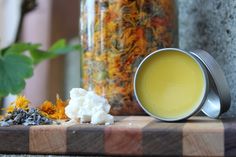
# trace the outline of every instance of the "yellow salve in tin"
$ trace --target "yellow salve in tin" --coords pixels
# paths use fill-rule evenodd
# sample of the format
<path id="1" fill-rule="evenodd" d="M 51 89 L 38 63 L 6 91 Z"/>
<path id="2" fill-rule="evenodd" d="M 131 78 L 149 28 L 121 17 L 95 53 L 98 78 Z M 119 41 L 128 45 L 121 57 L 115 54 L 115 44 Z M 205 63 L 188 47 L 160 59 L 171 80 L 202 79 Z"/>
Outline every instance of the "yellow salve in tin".
<path id="1" fill-rule="evenodd" d="M 136 76 L 135 85 L 135 89 L 136 95 L 140 103 L 145 110 L 155 116 L 165 120 L 171 120 L 180 119 L 189 115 L 195 111 L 199 106 L 204 97 L 206 89 L 206 80 L 204 72 L 197 60 L 189 55 L 179 51 L 171 50 L 166 50 L 154 54 L 147 58 L 142 64 L 139 68 Z"/>

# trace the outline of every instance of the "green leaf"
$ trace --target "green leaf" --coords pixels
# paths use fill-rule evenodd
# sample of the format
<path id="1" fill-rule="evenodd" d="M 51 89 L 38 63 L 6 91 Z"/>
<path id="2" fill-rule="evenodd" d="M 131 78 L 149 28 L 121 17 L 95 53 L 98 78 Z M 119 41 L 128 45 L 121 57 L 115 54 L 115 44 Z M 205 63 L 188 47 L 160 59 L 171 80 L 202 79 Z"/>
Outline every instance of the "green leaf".
<path id="1" fill-rule="evenodd" d="M 76 51 L 78 52 L 81 50 L 81 46 L 79 44 L 75 45 L 67 45 L 64 39 L 60 39 L 51 46 L 48 51 L 45 51 L 37 49 L 31 49 L 30 52 L 33 62 L 36 65 L 43 61 L 48 59 L 52 59 L 57 57 L 61 55 L 64 55 L 70 52 Z"/>
<path id="2" fill-rule="evenodd" d="M 57 55 L 61 55 L 65 54 L 69 52 L 81 50 L 81 46 L 79 45 L 67 45 L 66 41 L 64 40 L 66 39 L 61 39 L 57 41 L 49 48 L 48 52 L 49 51 L 54 54 Z"/>
<path id="3" fill-rule="evenodd" d="M 66 42 L 65 39 L 61 39 L 57 41 L 47 50 L 50 51 L 55 51 L 59 49 L 64 48 L 66 46 Z"/>
<path id="4" fill-rule="evenodd" d="M 32 60 L 28 57 L 23 55 L 17 54 L 7 54 L 2 57 L 0 57 L 0 97 L 5 96 L 6 96 L 10 93 L 13 94 L 17 94 L 21 92 L 24 89 L 25 85 L 25 79 L 31 77 L 33 74 L 33 67 Z"/>
<path id="5" fill-rule="evenodd" d="M 34 50 L 30 51 L 32 60 L 34 65 L 36 65 L 43 61 L 51 58 L 56 57 L 53 53 L 51 53 L 41 50 L 35 49 L 37 50 Z"/>
<path id="6" fill-rule="evenodd" d="M 0 50 L 0 97 L 2 97 L 8 95 L 9 93 L 13 94 L 17 94 L 23 90 L 25 86 L 25 79 L 26 79 L 32 76 L 33 72 L 33 65 L 36 65 L 43 61 L 48 59 L 52 59 L 64 54 L 66 54 L 70 52 L 78 52 L 82 49 L 80 45 L 68 45 L 64 39 L 61 39 L 56 42 L 50 47 L 48 51 L 41 50 L 40 48 L 41 44 L 21 43 L 16 43 L 10 46 Z M 25 52 L 30 52 L 28 53 L 23 53 Z"/>
<path id="7" fill-rule="evenodd" d="M 20 54 L 26 52 L 24 51 L 29 51 L 37 49 L 42 45 L 38 44 L 24 43 L 23 43 L 16 43 L 12 45 L 4 50 L 5 51 L 4 54 L 8 54 L 13 53 Z"/>
<path id="8" fill-rule="evenodd" d="M 68 53 L 68 52 L 79 51 L 81 50 L 81 46 L 79 45 L 67 45 L 69 46 L 62 47 L 51 52 L 52 53 L 56 55 L 56 56 L 59 55 L 64 55 Z"/>

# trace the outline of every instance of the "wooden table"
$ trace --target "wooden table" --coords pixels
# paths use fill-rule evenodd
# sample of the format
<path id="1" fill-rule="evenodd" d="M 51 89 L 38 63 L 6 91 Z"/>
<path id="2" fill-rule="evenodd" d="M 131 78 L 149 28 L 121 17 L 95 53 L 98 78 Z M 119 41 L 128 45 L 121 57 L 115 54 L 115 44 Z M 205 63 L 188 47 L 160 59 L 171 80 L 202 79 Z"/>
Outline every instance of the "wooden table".
<path id="1" fill-rule="evenodd" d="M 194 117 L 185 122 L 181 122 L 167 123 L 156 120 L 148 116 L 118 116 L 116 120 L 115 124 L 110 126 L 86 124 L 68 125 L 33 126 L 29 127 L 22 126 L 0 127 L 0 153 L 18 153 L 41 154 L 57 154 L 98 155 L 148 155 L 171 156 L 178 156 L 182 155 L 191 156 L 236 156 L 236 120 L 230 119 L 214 120 L 204 117 Z"/>

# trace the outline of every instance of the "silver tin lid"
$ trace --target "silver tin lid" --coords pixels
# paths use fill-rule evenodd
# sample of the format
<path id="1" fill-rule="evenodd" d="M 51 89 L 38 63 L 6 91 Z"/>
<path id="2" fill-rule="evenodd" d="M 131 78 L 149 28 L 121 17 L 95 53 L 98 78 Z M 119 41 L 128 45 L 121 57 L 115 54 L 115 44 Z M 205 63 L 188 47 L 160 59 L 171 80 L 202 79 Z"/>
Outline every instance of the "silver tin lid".
<path id="1" fill-rule="evenodd" d="M 231 101 L 231 99 L 229 87 L 223 71 L 220 66 L 214 58 L 207 52 L 203 50 L 195 50 L 191 52 L 189 53 L 191 53 L 201 61 L 205 66 L 208 71 L 210 86 L 209 94 L 208 95 L 205 103 L 201 111 L 209 117 L 213 118 L 217 118 L 223 113 L 229 110 Z"/>

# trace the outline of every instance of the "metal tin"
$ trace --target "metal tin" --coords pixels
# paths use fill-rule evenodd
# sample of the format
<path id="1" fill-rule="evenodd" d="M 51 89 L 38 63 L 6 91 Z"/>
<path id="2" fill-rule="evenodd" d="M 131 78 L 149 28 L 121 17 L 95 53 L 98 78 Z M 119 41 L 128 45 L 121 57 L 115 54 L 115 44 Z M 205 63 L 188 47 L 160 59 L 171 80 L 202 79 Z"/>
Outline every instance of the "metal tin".
<path id="1" fill-rule="evenodd" d="M 211 56 L 206 52 L 202 50 L 196 50 L 192 52 L 187 52 L 180 49 L 174 48 L 165 48 L 156 51 L 152 53 L 143 59 L 143 60 L 140 64 L 135 74 L 134 79 L 134 93 L 137 100 L 139 104 L 143 109 L 145 112 L 151 116 L 164 121 L 177 121 L 186 119 L 194 115 L 202 110 L 206 115 L 212 118 L 218 118 L 222 113 L 227 111 L 229 109 L 230 103 L 230 96 L 228 86 L 223 72 L 220 67 L 217 63 L 212 56 Z M 205 91 L 203 99 L 202 99 L 197 108 L 196 108 L 189 114 L 183 117 L 178 118 L 174 119 L 168 119 L 162 118 L 152 114 L 146 110 L 144 106 L 141 103 L 137 95 L 136 88 L 136 78 L 140 68 L 144 62 L 157 53 L 165 51 L 169 51 L 172 50 L 177 51 L 185 54 L 189 56 L 197 62 L 200 66 L 204 74 L 206 87 L 205 85 Z"/>
<path id="2" fill-rule="evenodd" d="M 229 110 L 231 101 L 231 99 L 229 87 L 223 71 L 220 66 L 214 58 L 207 52 L 203 50 L 195 50 L 191 52 L 190 53 L 196 56 L 204 65 L 207 68 L 209 77 L 210 85 L 210 90 L 206 101 L 202 109 L 202 112 L 206 114 L 209 117 L 213 118 L 217 118 L 223 113 Z"/>
<path id="3" fill-rule="evenodd" d="M 207 70 L 200 60 L 192 54 L 188 52 L 179 49 L 173 48 L 166 48 L 162 49 L 155 51 L 143 59 L 143 60 L 139 65 L 134 77 L 134 93 L 137 100 L 139 104 L 143 109 L 145 112 L 151 116 L 164 121 L 178 121 L 186 119 L 199 112 L 202 108 L 206 101 L 209 89 L 209 81 L 208 77 Z M 147 111 L 140 101 L 137 94 L 136 89 L 136 79 L 139 72 L 139 70 L 143 64 L 143 63 L 149 59 L 154 55 L 161 52 L 165 52 L 163 51 L 177 51 L 186 55 L 187 55 L 193 59 L 199 66 L 204 74 L 205 86 L 204 96 L 203 97 L 201 101 L 198 106 L 194 109 L 190 113 L 185 116 L 172 119 L 173 118 L 167 118 L 159 117 Z"/>

